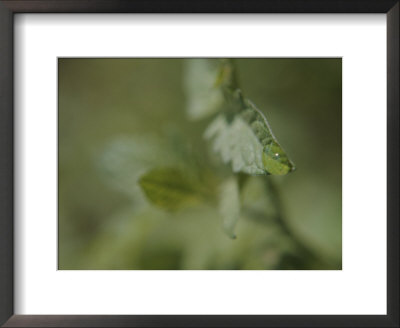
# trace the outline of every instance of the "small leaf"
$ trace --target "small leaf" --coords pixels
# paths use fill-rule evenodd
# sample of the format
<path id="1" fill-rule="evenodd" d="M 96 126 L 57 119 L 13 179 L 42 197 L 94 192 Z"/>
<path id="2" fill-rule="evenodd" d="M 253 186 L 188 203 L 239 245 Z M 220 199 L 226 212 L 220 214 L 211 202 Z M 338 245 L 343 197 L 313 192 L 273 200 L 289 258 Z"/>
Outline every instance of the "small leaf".
<path id="1" fill-rule="evenodd" d="M 204 118 L 216 112 L 224 102 L 222 90 L 218 87 L 217 82 L 219 70 L 218 61 L 215 59 L 186 59 L 185 66 L 184 87 L 187 98 L 187 103 L 186 108 L 189 119 L 196 120 Z"/>
<path id="2" fill-rule="evenodd" d="M 252 102 L 247 99 L 245 101 L 247 108 L 240 113 L 240 115 L 250 127 L 261 144 L 263 149 L 262 160 L 264 168 L 267 174 L 278 175 L 284 175 L 295 170 L 295 165 L 288 157 L 286 153 L 280 145 L 273 133 L 265 116 Z"/>
<path id="3" fill-rule="evenodd" d="M 234 231 L 240 215 L 240 199 L 238 182 L 236 176 L 232 176 L 224 181 L 221 185 L 220 190 L 219 210 L 221 215 L 223 219 L 223 227 L 225 232 L 228 236 L 232 238 L 236 238 L 236 235 Z"/>
<path id="4" fill-rule="evenodd" d="M 180 170 L 173 168 L 157 168 L 149 171 L 139 179 L 139 183 L 148 200 L 155 205 L 164 209 L 172 211 L 177 210 L 185 206 L 197 203 L 202 199 L 201 189 L 199 183 L 194 181 L 189 178 Z"/>
<path id="5" fill-rule="evenodd" d="M 209 126 L 206 130 L 204 135 L 206 139 L 213 139 L 213 150 L 220 154 L 224 163 L 231 163 L 233 172 L 241 172 L 253 175 L 266 174 L 283 175 L 288 173 L 294 169 L 294 164 L 290 161 L 273 134 L 265 117 L 250 101 L 238 97 L 237 105 L 243 104 L 244 108 L 240 111 L 235 113 L 228 121 L 229 116 L 225 114 L 219 115 Z"/>

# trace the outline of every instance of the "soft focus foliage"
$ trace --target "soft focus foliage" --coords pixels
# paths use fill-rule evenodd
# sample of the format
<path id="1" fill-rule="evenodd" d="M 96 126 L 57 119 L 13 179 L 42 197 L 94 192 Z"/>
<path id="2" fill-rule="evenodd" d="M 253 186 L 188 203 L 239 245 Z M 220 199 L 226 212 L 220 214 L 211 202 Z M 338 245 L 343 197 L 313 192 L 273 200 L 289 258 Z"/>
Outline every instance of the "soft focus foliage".
<path id="1" fill-rule="evenodd" d="M 189 119 L 196 120 L 204 118 L 216 112 L 222 105 L 224 101 L 222 91 L 216 86 L 216 82 L 218 74 L 218 64 L 217 60 L 202 59 L 190 60 L 191 59 L 184 61 L 184 82 L 183 86 L 187 96 L 186 111 Z"/>
<path id="2" fill-rule="evenodd" d="M 218 72 L 218 66 L 207 60 L 151 59 L 60 59 L 59 68 L 59 269 L 341 269 L 341 59 L 235 59 L 238 80 L 247 97 L 253 100 L 268 118 L 275 133 L 298 168 L 287 176 L 249 176 L 244 173 L 261 174 L 267 169 L 265 160 L 253 156 L 256 150 L 265 152 L 262 134 L 267 125 L 251 125 L 246 117 L 225 114 L 226 97 L 219 88 L 230 73 L 228 65 Z M 270 169 L 279 172 L 285 170 L 268 162 Z M 261 172 L 251 171 L 250 167 L 258 168 Z"/>
<path id="3" fill-rule="evenodd" d="M 236 238 L 234 231 L 235 227 L 240 216 L 240 194 L 238 182 L 236 176 L 232 176 L 228 178 L 221 184 L 219 192 L 220 197 L 219 202 L 219 207 L 220 213 L 223 219 L 223 226 L 226 233 L 232 238 Z"/>
<path id="4" fill-rule="evenodd" d="M 191 177 L 187 175 L 183 172 L 175 168 L 157 168 L 149 171 L 144 175 L 138 181 L 149 201 L 155 205 L 168 210 L 177 210 L 188 205 L 192 205 L 198 203 L 202 197 L 202 182 L 199 180 L 194 181 Z"/>

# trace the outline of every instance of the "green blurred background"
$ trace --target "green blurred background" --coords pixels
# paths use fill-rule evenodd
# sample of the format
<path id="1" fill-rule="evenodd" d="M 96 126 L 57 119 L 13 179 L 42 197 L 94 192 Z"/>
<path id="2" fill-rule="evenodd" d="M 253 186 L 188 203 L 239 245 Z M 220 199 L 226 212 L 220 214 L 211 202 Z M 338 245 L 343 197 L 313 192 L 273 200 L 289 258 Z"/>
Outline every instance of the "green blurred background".
<path id="1" fill-rule="evenodd" d="M 209 144 L 201 137 L 211 119 L 193 122 L 187 119 L 185 112 L 186 97 L 183 84 L 184 59 L 98 59 L 60 58 L 59 63 L 58 170 L 58 257 L 58 269 L 341 269 L 342 253 L 342 174 L 342 129 L 342 64 L 339 58 L 281 59 L 235 59 L 238 79 L 245 96 L 253 101 L 266 115 L 277 138 L 296 165 L 297 170 L 285 176 L 269 176 L 276 184 L 282 199 L 287 227 L 296 238 L 312 256 L 303 257 L 296 247 L 274 222 L 242 216 L 236 228 L 237 239 L 231 239 L 223 233 L 218 209 L 209 204 L 198 204 L 172 213 L 153 206 L 145 198 L 137 183 L 138 177 L 162 161 L 171 165 L 180 158 L 171 155 L 170 146 L 183 144 L 202 159 L 209 157 Z M 250 178 L 245 197 L 251 205 L 268 207 L 268 196 L 260 189 L 259 180 L 266 177 Z"/>

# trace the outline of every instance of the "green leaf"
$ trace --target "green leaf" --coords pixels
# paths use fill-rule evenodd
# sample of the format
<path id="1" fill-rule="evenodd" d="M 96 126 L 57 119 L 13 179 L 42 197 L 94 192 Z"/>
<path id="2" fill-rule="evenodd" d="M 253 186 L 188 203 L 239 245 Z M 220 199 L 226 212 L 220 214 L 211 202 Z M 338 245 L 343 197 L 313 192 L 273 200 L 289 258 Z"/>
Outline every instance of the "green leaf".
<path id="1" fill-rule="evenodd" d="M 224 163 L 231 163 L 233 172 L 241 172 L 253 175 L 269 174 L 276 175 L 284 175 L 294 170 L 295 167 L 275 138 L 264 115 L 250 101 L 239 96 L 237 100 L 236 106 L 243 106 L 240 111 L 230 115 L 222 114 L 212 121 L 206 130 L 204 135 L 206 139 L 213 139 L 213 147 L 214 151 L 220 154 Z"/>
<path id="2" fill-rule="evenodd" d="M 240 215 L 240 198 L 238 182 L 236 176 L 232 176 L 224 181 L 221 185 L 220 188 L 219 211 L 223 219 L 223 228 L 225 232 L 228 236 L 232 238 L 236 238 L 236 235 L 234 231 Z"/>
<path id="3" fill-rule="evenodd" d="M 186 59 L 185 64 L 184 87 L 187 99 L 186 109 L 189 119 L 196 120 L 204 118 L 215 113 L 220 107 L 224 101 L 222 90 L 217 85 L 217 80 L 219 71 L 218 60 L 214 59 Z"/>
<path id="4" fill-rule="evenodd" d="M 175 168 L 157 168 L 149 171 L 139 179 L 139 185 L 149 201 L 153 204 L 167 210 L 174 211 L 186 206 L 195 204 L 202 200 L 202 196 L 201 186 L 197 181 L 193 181 L 180 170 Z"/>

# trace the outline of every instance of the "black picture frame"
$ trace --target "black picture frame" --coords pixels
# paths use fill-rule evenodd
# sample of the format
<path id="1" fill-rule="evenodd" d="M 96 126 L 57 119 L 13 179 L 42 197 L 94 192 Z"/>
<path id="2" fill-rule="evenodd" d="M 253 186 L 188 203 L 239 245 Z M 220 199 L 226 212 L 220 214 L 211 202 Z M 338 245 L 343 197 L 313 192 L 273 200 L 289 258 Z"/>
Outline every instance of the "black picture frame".
<path id="1" fill-rule="evenodd" d="M 6 327 L 170 327 L 229 327 L 395 327 L 399 327 L 399 160 L 399 0 L 273 0 L 269 1 L 253 0 L 206 0 L 198 1 L 176 0 L 32 0 L 25 1 L 14 0 L 0 0 L 0 323 Z M 13 225 L 14 217 L 14 125 L 13 92 L 13 20 L 16 13 L 385 13 L 387 17 L 387 315 L 258 315 L 249 316 L 209 315 L 129 315 L 14 315 Z"/>

